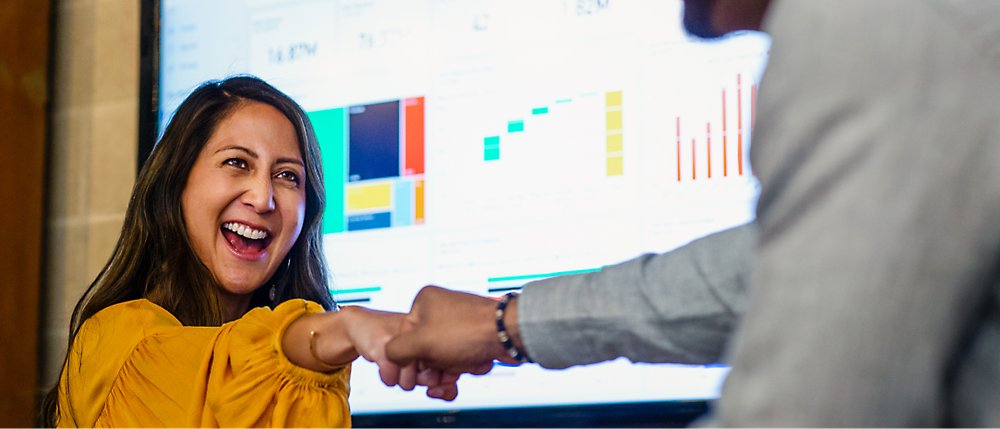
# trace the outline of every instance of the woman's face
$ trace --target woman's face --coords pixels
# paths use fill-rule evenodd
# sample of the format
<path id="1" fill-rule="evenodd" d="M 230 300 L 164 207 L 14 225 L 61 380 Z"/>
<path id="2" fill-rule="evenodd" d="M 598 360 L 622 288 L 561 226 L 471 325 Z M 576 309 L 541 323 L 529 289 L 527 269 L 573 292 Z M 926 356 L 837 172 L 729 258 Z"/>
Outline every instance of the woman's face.
<path id="1" fill-rule="evenodd" d="M 248 307 L 251 293 L 263 285 L 279 268 L 301 232 L 305 210 L 305 169 L 294 128 L 289 120 L 273 106 L 257 102 L 249 102 L 239 107 L 218 124 L 214 133 L 201 150 L 189 174 L 181 202 L 188 237 L 199 259 L 208 267 L 222 287 L 221 296 L 228 318 L 239 317 Z"/>

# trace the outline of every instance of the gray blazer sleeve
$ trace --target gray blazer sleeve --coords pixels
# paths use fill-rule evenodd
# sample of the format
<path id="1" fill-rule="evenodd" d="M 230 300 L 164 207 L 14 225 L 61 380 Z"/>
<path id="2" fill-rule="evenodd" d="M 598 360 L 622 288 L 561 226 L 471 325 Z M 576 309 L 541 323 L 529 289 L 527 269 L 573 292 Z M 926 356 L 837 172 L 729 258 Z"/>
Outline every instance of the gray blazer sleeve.
<path id="1" fill-rule="evenodd" d="M 593 273 L 552 278 L 526 284 L 519 302 L 519 324 L 527 353 L 544 368 L 562 368 L 625 357 L 636 362 L 708 363 L 718 361 L 730 334 L 744 308 L 747 276 L 756 235 L 755 224 L 747 224 L 711 235 L 665 254 L 647 254 Z"/>

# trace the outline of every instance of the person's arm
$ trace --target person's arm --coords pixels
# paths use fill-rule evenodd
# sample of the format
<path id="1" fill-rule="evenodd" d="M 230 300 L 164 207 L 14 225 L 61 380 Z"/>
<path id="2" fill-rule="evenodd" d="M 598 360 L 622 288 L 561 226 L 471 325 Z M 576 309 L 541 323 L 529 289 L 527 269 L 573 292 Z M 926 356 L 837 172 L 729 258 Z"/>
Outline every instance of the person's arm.
<path id="1" fill-rule="evenodd" d="M 664 254 L 649 254 L 593 273 L 547 279 L 527 284 L 518 302 L 518 327 L 523 346 L 532 359 L 547 368 L 562 368 L 625 357 L 636 362 L 707 363 L 719 361 L 726 344 L 745 307 L 748 279 L 756 238 L 756 227 L 752 223 L 716 233 Z"/>
<path id="2" fill-rule="evenodd" d="M 717 233 L 665 254 L 644 256 L 594 273 L 543 280 L 526 285 L 523 294 L 508 305 L 504 321 L 515 345 L 543 366 L 551 368 L 590 363 L 625 356 L 635 361 L 711 362 L 717 359 L 744 306 L 745 280 L 756 235 L 754 226 L 750 224 Z M 493 360 L 510 360 L 499 339 L 495 319 L 497 301 L 476 295 L 429 286 L 423 289 L 416 297 L 401 334 L 386 346 L 389 359 L 402 364 L 419 361 L 428 366 L 459 372 L 483 373 L 489 370 Z"/>

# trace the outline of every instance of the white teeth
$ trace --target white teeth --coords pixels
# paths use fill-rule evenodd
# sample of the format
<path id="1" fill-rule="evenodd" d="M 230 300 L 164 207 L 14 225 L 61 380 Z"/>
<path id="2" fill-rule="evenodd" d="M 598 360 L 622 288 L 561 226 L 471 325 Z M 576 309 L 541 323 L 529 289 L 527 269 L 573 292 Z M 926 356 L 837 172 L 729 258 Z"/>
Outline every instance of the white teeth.
<path id="1" fill-rule="evenodd" d="M 224 228 L 244 237 L 257 240 L 262 239 L 267 237 L 267 232 L 262 230 L 257 230 L 242 224 L 235 222 L 231 222 L 223 225 Z"/>

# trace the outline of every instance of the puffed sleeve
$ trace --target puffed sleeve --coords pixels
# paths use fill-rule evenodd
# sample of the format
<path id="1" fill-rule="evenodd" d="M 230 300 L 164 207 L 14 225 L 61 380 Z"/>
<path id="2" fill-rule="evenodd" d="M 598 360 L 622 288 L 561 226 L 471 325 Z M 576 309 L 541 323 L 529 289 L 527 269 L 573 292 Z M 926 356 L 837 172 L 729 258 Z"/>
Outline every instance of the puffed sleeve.
<path id="1" fill-rule="evenodd" d="M 286 327 L 303 313 L 324 311 L 316 304 L 301 300 L 285 302 L 272 311 L 266 308 L 254 309 L 239 319 L 219 327 L 183 327 L 169 312 L 146 300 L 137 300 L 109 307 L 85 322 L 75 341 L 60 382 L 60 426 L 129 427 L 169 426 L 264 427 L 349 426 L 350 422 L 347 400 L 350 365 L 327 375 L 293 365 L 281 352 L 281 337 Z"/>
<path id="2" fill-rule="evenodd" d="M 300 299 L 282 303 L 273 311 L 263 308 L 252 310 L 237 322 L 224 325 L 212 341 L 211 351 L 205 358 L 196 385 L 196 393 L 205 397 L 195 397 L 195 403 L 205 403 L 200 418 L 189 423 L 201 426 L 236 427 L 315 427 L 341 427 L 350 425 L 348 402 L 350 365 L 345 365 L 341 370 L 326 374 L 299 367 L 290 362 L 281 350 L 281 335 L 290 323 L 305 313 L 322 311 L 321 306 Z"/>

